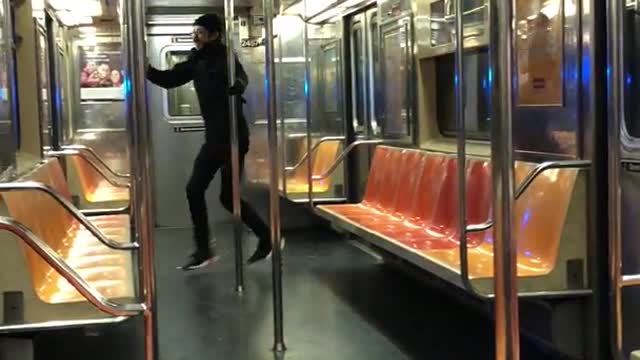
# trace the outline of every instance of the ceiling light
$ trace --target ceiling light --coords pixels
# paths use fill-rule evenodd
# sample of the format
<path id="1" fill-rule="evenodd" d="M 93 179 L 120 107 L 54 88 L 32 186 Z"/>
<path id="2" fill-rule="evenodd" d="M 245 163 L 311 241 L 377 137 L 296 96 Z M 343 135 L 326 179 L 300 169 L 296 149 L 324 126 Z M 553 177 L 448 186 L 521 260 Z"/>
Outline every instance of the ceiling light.
<path id="1" fill-rule="evenodd" d="M 99 0 L 85 0 L 79 1 L 75 0 L 72 8 L 71 9 L 73 12 L 86 17 L 88 16 L 93 17 L 102 15 L 102 6 Z"/>

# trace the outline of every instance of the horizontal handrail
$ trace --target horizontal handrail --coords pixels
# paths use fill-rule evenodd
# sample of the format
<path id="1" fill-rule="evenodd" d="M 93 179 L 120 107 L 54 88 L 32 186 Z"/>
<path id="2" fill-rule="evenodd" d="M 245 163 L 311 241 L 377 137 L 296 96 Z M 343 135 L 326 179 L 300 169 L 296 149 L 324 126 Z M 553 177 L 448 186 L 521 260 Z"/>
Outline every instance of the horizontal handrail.
<path id="1" fill-rule="evenodd" d="M 330 176 L 336 170 L 338 166 L 350 152 L 358 146 L 362 145 L 366 145 L 379 144 L 386 141 L 379 139 L 374 140 L 361 140 L 355 141 L 348 146 L 336 159 L 332 165 L 323 174 L 319 175 L 313 175 L 311 180 L 321 180 L 325 179 Z"/>
<path id="2" fill-rule="evenodd" d="M 482 232 L 488 230 L 493 227 L 494 224 L 492 219 L 491 221 L 491 219 L 479 224 L 475 224 L 467 225 L 466 230 L 467 233 Z"/>
<path id="3" fill-rule="evenodd" d="M 112 170 L 106 170 L 99 166 L 95 164 L 93 160 L 86 156 L 86 154 L 80 151 L 76 150 L 63 150 L 59 151 L 50 151 L 46 152 L 46 155 L 51 157 L 66 156 L 79 156 L 89 163 L 91 167 L 99 173 L 103 178 L 109 182 L 112 186 L 120 188 L 128 188 L 131 186 L 127 183 L 121 183 L 122 180 L 115 180 L 110 177 L 108 173 L 105 173 L 105 171 L 109 172 Z"/>
<path id="4" fill-rule="evenodd" d="M 629 287 L 640 286 L 640 274 L 633 274 L 631 275 L 623 275 L 620 284 L 621 287 Z"/>
<path id="5" fill-rule="evenodd" d="M 130 214 L 130 209 L 131 211 L 130 205 L 119 208 L 107 209 L 91 209 L 79 210 L 83 215 L 87 217 L 101 216 L 116 215 L 126 215 Z"/>
<path id="6" fill-rule="evenodd" d="M 289 173 L 297 169 L 304 164 L 304 163 L 310 156 L 312 154 L 318 149 L 321 144 L 325 142 L 332 141 L 344 140 L 346 138 L 343 136 L 328 136 L 320 138 L 318 142 L 312 147 L 310 151 L 306 152 L 298 162 L 294 166 L 290 167 L 285 167 L 285 172 Z"/>
<path id="7" fill-rule="evenodd" d="M 568 161 L 553 161 L 541 163 L 533 170 L 526 177 L 517 188 L 515 195 L 515 200 L 518 200 L 524 193 L 537 177 L 547 170 L 565 168 L 588 168 L 591 164 L 591 162 L 587 160 L 570 160 Z M 468 225 L 466 231 L 467 233 L 482 232 L 492 228 L 493 224 L 493 220 L 488 220 L 483 223 L 479 224 Z"/>
<path id="8" fill-rule="evenodd" d="M 60 204 L 77 220 L 93 235 L 102 243 L 108 247 L 115 250 L 131 250 L 138 249 L 140 245 L 136 242 L 120 243 L 112 240 L 105 236 L 88 218 L 75 208 L 76 207 L 49 186 L 38 182 L 29 181 L 27 182 L 0 183 L 0 192 L 38 191 L 42 192 L 50 196 Z"/>
<path id="9" fill-rule="evenodd" d="M 307 136 L 307 134 L 305 133 L 290 133 L 285 135 L 285 136 L 287 139 L 291 139 L 306 138 Z"/>
<path id="10" fill-rule="evenodd" d="M 11 232 L 23 241 L 47 263 L 69 282 L 76 290 L 98 309 L 112 316 L 135 316 L 147 310 L 145 304 L 133 303 L 123 304 L 112 302 L 93 288 L 71 267 L 45 242 L 37 236 L 27 227 L 13 219 L 4 217 L 0 217 L 0 230 Z"/>
<path id="11" fill-rule="evenodd" d="M 115 177 L 123 179 L 128 181 L 130 177 L 130 174 L 123 174 L 115 171 L 97 154 L 93 148 L 83 145 L 70 144 L 72 145 L 63 145 L 62 148 L 64 150 L 74 150 L 82 152 L 86 152 L 90 154 L 108 171 Z"/>
<path id="12" fill-rule="evenodd" d="M 581 169 L 588 168 L 592 165 L 590 160 L 567 160 L 565 161 L 553 161 L 545 162 L 540 164 L 533 170 L 526 177 L 517 188 L 515 194 L 515 200 L 519 199 L 528 188 L 539 175 L 548 170 L 555 169 L 570 168 Z"/>

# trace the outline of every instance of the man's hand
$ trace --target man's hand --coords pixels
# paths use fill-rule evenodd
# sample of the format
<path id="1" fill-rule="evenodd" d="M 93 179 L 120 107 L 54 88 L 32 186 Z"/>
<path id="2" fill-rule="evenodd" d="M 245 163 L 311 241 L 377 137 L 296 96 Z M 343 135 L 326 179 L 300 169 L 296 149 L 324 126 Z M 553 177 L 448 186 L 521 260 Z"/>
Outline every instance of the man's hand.
<path id="1" fill-rule="evenodd" d="M 241 95 L 243 92 L 243 87 L 242 83 L 238 80 L 236 80 L 233 86 L 229 88 L 229 94 L 232 95 Z"/>

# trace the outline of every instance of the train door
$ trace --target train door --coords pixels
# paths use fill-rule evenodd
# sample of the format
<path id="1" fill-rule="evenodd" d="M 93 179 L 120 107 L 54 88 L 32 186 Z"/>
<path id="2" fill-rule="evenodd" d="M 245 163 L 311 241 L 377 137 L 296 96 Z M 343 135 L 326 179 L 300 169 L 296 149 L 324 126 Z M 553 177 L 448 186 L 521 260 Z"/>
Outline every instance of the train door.
<path id="1" fill-rule="evenodd" d="M 347 193 L 346 184 L 346 163 L 338 157 L 345 148 L 346 140 L 346 118 L 344 108 L 343 41 L 342 43 L 343 23 L 341 19 L 335 19 L 317 24 L 307 24 L 307 45 L 309 62 L 308 67 L 309 75 L 308 96 L 309 116 L 308 121 L 309 131 L 311 135 L 309 144 L 312 156 L 311 173 L 311 198 L 315 201 L 325 202 L 344 201 Z"/>
<path id="2" fill-rule="evenodd" d="M 294 202 L 303 202 L 308 201 L 308 183 L 306 174 L 308 170 L 307 161 L 307 142 L 308 130 L 306 116 L 305 87 L 304 24 L 303 20 L 296 16 L 278 16 L 274 21 L 274 27 L 278 35 L 274 45 L 278 110 L 278 149 L 281 162 L 282 177 L 287 180 L 280 183 L 280 190 L 283 195 Z M 266 121 L 261 121 L 260 127 L 255 135 L 266 134 Z M 264 165 L 254 164 L 257 169 L 264 169 Z M 268 176 L 264 176 L 262 184 L 268 183 Z M 259 170 L 264 174 L 268 174 L 267 171 Z M 263 156 L 267 156 L 265 150 Z"/>
<path id="3" fill-rule="evenodd" d="M 609 218 L 614 220 L 614 232 L 609 238 L 614 244 L 613 263 L 619 265 L 613 278 L 612 290 L 614 295 L 614 344 L 618 358 L 640 359 L 640 289 L 637 274 L 640 274 L 640 249 L 637 244 L 640 233 L 640 225 L 637 220 L 640 213 L 640 206 L 637 200 L 640 195 L 640 128 L 638 99 L 640 95 L 640 72 L 637 65 L 640 51 L 640 15 L 636 1 L 613 1 L 610 22 L 620 26 L 610 28 L 610 64 L 607 68 L 607 73 L 611 78 L 610 86 L 617 88 L 618 92 L 610 91 L 610 119 L 617 119 L 614 132 L 610 133 L 609 143 L 615 144 L 610 151 L 609 183 L 613 191 L 608 192 L 611 200 L 610 211 L 619 211 L 619 215 L 611 212 Z M 622 58 L 616 61 L 613 52 Z"/>
<path id="4" fill-rule="evenodd" d="M 376 101 L 376 86 L 379 82 L 377 71 L 378 35 L 377 8 L 373 7 L 356 14 L 351 17 L 349 22 L 350 26 L 349 39 L 351 87 L 351 125 L 349 130 L 353 135 L 352 140 L 357 141 L 381 136 L 380 129 L 377 124 Z M 373 152 L 373 148 L 364 146 L 355 149 L 349 158 L 349 177 L 351 186 L 349 196 L 351 200 L 356 201 L 363 196 L 369 167 Z"/>

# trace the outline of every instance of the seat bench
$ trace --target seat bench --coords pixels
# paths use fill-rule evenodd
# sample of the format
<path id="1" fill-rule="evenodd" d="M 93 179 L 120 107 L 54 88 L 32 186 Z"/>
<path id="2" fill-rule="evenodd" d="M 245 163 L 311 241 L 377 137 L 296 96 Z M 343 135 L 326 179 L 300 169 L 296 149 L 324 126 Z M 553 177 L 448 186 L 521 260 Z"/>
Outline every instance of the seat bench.
<path id="1" fill-rule="evenodd" d="M 17 191 L 0 193 L 11 217 L 25 225 L 52 248 L 92 286 L 107 298 L 133 298 L 135 294 L 132 257 L 131 251 L 112 250 L 100 242 L 78 221 L 69 214 L 63 207 L 47 194 L 37 191 Z M 34 291 L 41 301 L 53 304 L 87 301 L 69 283 L 25 244 L 24 249 Z M 46 160 L 34 170 L 19 180 L 45 184 L 67 199 L 72 200 L 59 160 L 52 158 Z M 109 238 L 120 243 L 130 242 L 129 216 L 125 215 L 92 217 L 91 221 Z"/>
<path id="2" fill-rule="evenodd" d="M 418 265 L 460 285 L 459 217 L 457 196 L 458 162 L 456 157 L 411 149 L 378 146 L 375 152 L 363 200 L 359 204 L 319 205 L 315 211 L 321 216 L 386 250 L 411 260 Z M 523 278 L 550 275 L 558 261 L 561 241 L 578 171 L 573 169 L 557 169 L 543 172 L 514 204 L 513 239 L 517 241 L 518 257 L 518 275 Z M 490 162 L 484 159 L 469 159 L 465 165 L 467 195 L 466 204 L 468 224 L 483 224 L 492 218 L 492 204 Z M 489 294 L 493 275 L 493 240 L 492 229 L 467 234 L 469 269 L 469 277 L 473 280 L 487 280 L 481 286 Z M 534 168 L 535 164 L 517 162 L 515 169 L 517 183 L 521 182 Z"/>
<path id="3" fill-rule="evenodd" d="M 83 156 L 73 155 L 69 157 L 77 175 L 83 197 L 90 203 L 119 202 L 129 201 L 129 189 L 125 187 L 118 187 L 114 186 L 93 168 Z"/>
<path id="4" fill-rule="evenodd" d="M 308 175 L 310 162 L 313 176 L 319 176 L 329 169 L 338 156 L 342 146 L 342 140 L 330 140 L 321 142 L 312 154 L 303 161 L 293 170 L 287 171 L 283 181 L 281 176 L 279 186 L 280 191 L 284 190 L 284 183 L 286 180 L 286 193 L 289 195 L 302 195 L 308 193 L 309 189 L 309 182 Z M 266 157 L 268 146 L 266 142 L 266 134 L 260 134 L 256 135 L 252 135 L 251 145 L 245 161 L 247 176 L 250 182 L 263 185 L 269 183 L 269 171 L 268 160 Z M 331 191 L 334 184 L 333 175 L 325 179 L 319 179 L 313 180 L 313 193 L 318 194 L 327 193 Z M 298 143 L 291 146 L 300 148 L 294 154 L 302 157 L 307 151 L 307 144 L 306 137 L 296 139 Z M 319 139 L 313 139 L 313 147 Z"/>
<path id="5" fill-rule="evenodd" d="M 342 144 L 340 140 L 323 141 L 312 154 L 297 168 L 286 175 L 286 190 L 288 194 L 298 194 L 307 193 L 309 190 L 308 170 L 309 162 L 311 162 L 312 172 L 312 176 L 319 176 L 329 169 L 337 157 Z M 313 180 L 313 193 L 325 193 L 331 190 L 332 182 L 332 176 L 325 179 Z M 299 153 L 306 154 L 306 150 Z M 303 148 L 306 149 L 306 141 Z M 282 190 L 282 183 L 280 187 Z"/>

